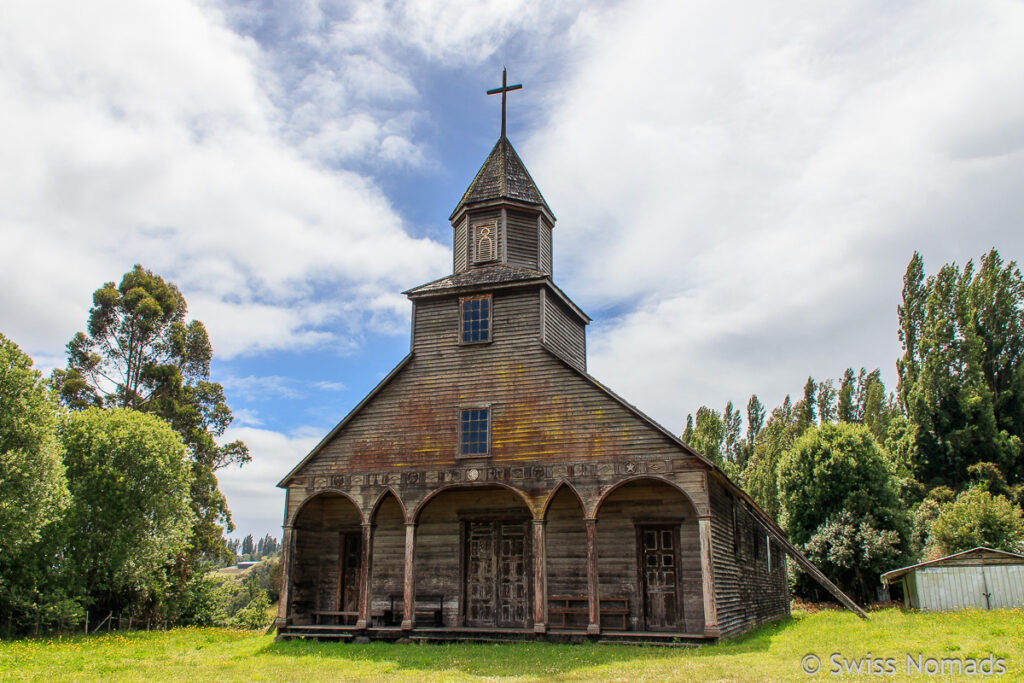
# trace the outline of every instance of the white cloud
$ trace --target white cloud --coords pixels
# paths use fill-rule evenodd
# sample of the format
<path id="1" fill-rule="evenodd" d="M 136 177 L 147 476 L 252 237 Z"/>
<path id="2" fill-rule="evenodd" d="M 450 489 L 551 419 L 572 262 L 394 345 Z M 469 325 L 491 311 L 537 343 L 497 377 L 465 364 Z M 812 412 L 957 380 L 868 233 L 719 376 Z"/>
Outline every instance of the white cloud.
<path id="1" fill-rule="evenodd" d="M 306 348 L 329 343 L 340 350 L 351 349 L 366 324 L 386 329 L 405 321 L 409 313 L 390 298 L 393 292 L 436 276 L 449 262 L 445 246 L 411 236 L 374 181 L 351 171 L 327 169 L 292 145 L 281 127 L 282 112 L 266 95 L 270 79 L 257 43 L 228 30 L 217 11 L 181 1 L 149 6 L 112 0 L 88 5 L 66 3 L 49 10 L 36 3 L 5 3 L 0 10 L 0 94 L 5 102 L 0 112 L 0 225 L 6 246 L 0 253 L 4 331 L 34 352 L 51 353 L 83 325 L 91 291 L 139 262 L 180 284 L 195 316 L 207 323 L 218 357 L 279 348 Z M 379 144 L 392 156 L 402 143 L 384 134 Z"/>
<path id="2" fill-rule="evenodd" d="M 524 157 L 561 221 L 556 231 L 556 277 L 587 307 L 614 305 L 621 315 L 591 328 L 591 371 L 674 429 L 700 404 L 722 405 L 758 391 L 769 406 L 801 387 L 806 375 L 835 376 L 848 365 L 880 366 L 891 384 L 898 348 L 895 313 L 903 271 L 914 249 L 922 250 L 932 269 L 953 258 L 962 262 L 996 244 L 1007 258 L 1019 258 L 1022 246 L 1019 199 L 1024 180 L 1024 6 L 997 0 L 970 4 L 924 3 L 879 6 L 808 3 L 633 2 L 584 15 L 574 31 L 576 66 L 553 99 L 548 121 L 524 146 Z"/>
<path id="3" fill-rule="evenodd" d="M 292 435 L 254 427 L 230 428 L 223 436 L 223 442 L 243 440 L 249 448 L 253 460 L 242 468 L 232 467 L 218 471 L 219 486 L 228 499 L 237 528 L 232 535 L 242 537 L 250 533 L 259 538 L 268 532 L 280 539 L 284 507 L 284 490 L 276 488 L 276 484 L 315 446 L 323 435 L 318 428 L 299 428 Z"/>

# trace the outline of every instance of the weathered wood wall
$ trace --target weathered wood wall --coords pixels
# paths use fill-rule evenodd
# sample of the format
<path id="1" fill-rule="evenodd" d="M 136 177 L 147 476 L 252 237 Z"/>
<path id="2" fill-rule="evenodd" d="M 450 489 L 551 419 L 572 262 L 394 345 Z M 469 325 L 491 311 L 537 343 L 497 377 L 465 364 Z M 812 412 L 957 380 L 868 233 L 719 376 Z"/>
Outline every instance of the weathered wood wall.
<path id="1" fill-rule="evenodd" d="M 548 348 L 570 364 L 582 371 L 586 372 L 586 353 L 585 324 L 574 314 L 554 295 L 544 295 L 543 341 Z"/>
<path id="2" fill-rule="evenodd" d="M 544 218 L 539 218 L 540 234 L 540 271 L 550 274 L 553 272 L 552 235 L 552 227 Z"/>
<path id="3" fill-rule="evenodd" d="M 303 477 L 395 468 L 454 465 L 456 461 L 458 410 L 460 406 L 491 405 L 492 414 L 492 449 L 486 463 L 527 463 L 532 459 L 546 464 L 603 459 L 613 460 L 684 458 L 696 461 L 671 440 L 562 363 L 539 343 L 539 289 L 493 293 L 493 342 L 468 348 L 458 344 L 459 312 L 457 299 L 428 299 L 417 301 L 412 361 L 300 471 Z"/>
<path id="4" fill-rule="evenodd" d="M 468 236 L 467 232 L 468 228 L 467 218 L 463 217 L 458 223 L 453 226 L 453 273 L 459 273 L 468 269 Z"/>
<path id="5" fill-rule="evenodd" d="M 773 543 L 770 567 L 766 545 L 766 534 L 763 526 L 750 515 L 743 504 L 734 500 L 719 482 L 713 479 L 708 490 L 711 499 L 714 572 L 718 622 L 723 636 L 739 633 L 757 625 L 789 614 L 789 597 L 784 553 Z M 738 534 L 733 532 L 733 512 L 735 506 Z"/>
<path id="6" fill-rule="evenodd" d="M 584 511 L 576 495 L 568 487 L 562 487 L 555 495 L 548 508 L 546 516 L 546 555 L 547 593 L 549 597 L 587 597 L 586 542 L 586 532 L 584 520 Z M 587 625 L 587 614 L 574 614 L 565 619 L 568 626 L 585 629 Z M 555 621 L 561 624 L 562 618 L 558 617 Z"/>
<path id="7" fill-rule="evenodd" d="M 508 210 L 506 214 L 507 226 L 507 263 L 531 269 L 539 269 L 539 250 L 537 224 L 537 215 L 513 210 Z"/>
<path id="8" fill-rule="evenodd" d="M 374 525 L 373 558 L 370 577 L 371 595 L 371 613 L 381 615 L 392 607 L 392 597 L 400 600 L 403 593 L 405 528 L 404 519 L 400 506 L 393 495 L 387 495 L 380 505 L 373 519 Z"/>
<path id="9" fill-rule="evenodd" d="M 682 592 L 683 618 L 686 633 L 702 634 L 704 630 L 703 595 L 702 591 L 699 536 L 696 514 L 693 507 L 680 492 L 667 485 L 638 482 L 623 485 L 611 492 L 599 507 L 597 529 L 600 593 L 602 597 L 629 598 L 630 622 L 632 629 L 643 629 L 643 596 L 640 583 L 638 546 L 636 528 L 638 524 L 667 523 L 680 525 L 680 536 L 677 540 L 680 557 L 678 585 Z"/>

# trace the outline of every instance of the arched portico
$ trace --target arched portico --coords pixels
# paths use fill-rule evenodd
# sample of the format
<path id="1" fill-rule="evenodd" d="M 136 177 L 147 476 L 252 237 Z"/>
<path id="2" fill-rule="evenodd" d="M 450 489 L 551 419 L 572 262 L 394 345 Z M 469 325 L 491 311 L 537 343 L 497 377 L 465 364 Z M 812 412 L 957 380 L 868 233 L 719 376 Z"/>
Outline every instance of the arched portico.
<path id="1" fill-rule="evenodd" d="M 701 540 L 695 507 L 686 493 L 671 481 L 655 477 L 635 477 L 620 482 L 603 492 L 595 508 L 597 566 L 599 602 L 609 610 L 602 609 L 602 626 L 626 628 L 631 631 L 701 634 L 705 629 L 702 584 Z"/>
<path id="2" fill-rule="evenodd" d="M 512 487 L 496 485 L 453 485 L 433 492 L 414 511 L 412 539 L 406 544 L 413 546 L 411 604 L 416 606 L 403 622 L 403 628 L 415 625 L 482 628 L 529 628 L 533 625 L 532 514 L 525 495 Z"/>
<path id="3" fill-rule="evenodd" d="M 288 618 L 295 624 L 312 624 L 324 619 L 338 623 L 354 623 L 358 618 L 363 591 L 364 573 L 364 526 L 360 510 L 348 496 L 339 492 L 326 491 L 309 498 L 296 512 L 292 520 L 291 545 L 291 563 Z"/>

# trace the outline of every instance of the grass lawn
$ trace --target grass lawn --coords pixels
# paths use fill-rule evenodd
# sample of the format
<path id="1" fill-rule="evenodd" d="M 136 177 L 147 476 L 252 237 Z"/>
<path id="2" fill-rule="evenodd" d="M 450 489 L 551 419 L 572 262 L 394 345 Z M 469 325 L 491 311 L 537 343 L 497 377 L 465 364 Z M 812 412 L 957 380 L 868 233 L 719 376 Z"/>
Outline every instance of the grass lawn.
<path id="1" fill-rule="evenodd" d="M 892 609 L 872 613 L 867 623 L 846 612 L 795 613 L 792 619 L 765 627 L 734 641 L 695 649 L 607 645 L 501 644 L 403 645 L 380 643 L 364 645 L 294 641 L 275 643 L 270 635 L 222 629 L 192 629 L 0 642 L 0 680 L 158 680 L 211 681 L 268 680 L 287 681 L 390 680 L 437 681 L 464 680 L 734 681 L 907 680 L 907 654 L 926 658 L 983 659 L 992 654 L 1005 660 L 1005 676 L 970 676 L 969 680 L 1024 680 L 1024 610 L 938 614 L 905 613 Z M 837 652 L 847 659 L 895 657 L 895 674 L 880 676 L 830 675 L 830 656 Z M 801 672 L 801 660 L 811 652 L 821 658 L 821 671 L 813 677 Z M 913 671 L 913 680 L 966 680 L 966 676 L 918 675 Z"/>

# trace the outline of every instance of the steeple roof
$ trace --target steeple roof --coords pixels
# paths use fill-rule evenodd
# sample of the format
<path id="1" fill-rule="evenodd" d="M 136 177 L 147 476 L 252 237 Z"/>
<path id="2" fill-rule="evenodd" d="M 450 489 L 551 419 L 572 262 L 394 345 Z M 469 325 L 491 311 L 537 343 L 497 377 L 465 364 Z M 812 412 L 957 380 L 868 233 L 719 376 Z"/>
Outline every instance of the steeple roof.
<path id="1" fill-rule="evenodd" d="M 496 144 L 452 213 L 450 220 L 454 219 L 465 206 L 499 200 L 510 200 L 541 206 L 553 219 L 553 214 L 520 158 L 506 137 L 502 136 Z"/>

